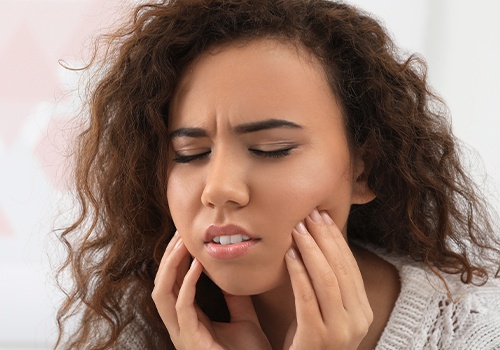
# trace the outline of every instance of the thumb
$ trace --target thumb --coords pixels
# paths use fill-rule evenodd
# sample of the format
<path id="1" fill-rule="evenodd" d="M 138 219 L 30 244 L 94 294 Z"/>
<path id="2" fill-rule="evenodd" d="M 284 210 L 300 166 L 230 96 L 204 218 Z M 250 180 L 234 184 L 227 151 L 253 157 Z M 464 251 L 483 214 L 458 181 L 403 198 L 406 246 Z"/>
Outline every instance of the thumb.
<path id="1" fill-rule="evenodd" d="M 223 292 L 227 305 L 230 314 L 231 322 L 236 322 L 247 321 L 251 322 L 255 324 L 259 324 L 259 322 L 250 296 L 237 296 L 233 295 Z"/>

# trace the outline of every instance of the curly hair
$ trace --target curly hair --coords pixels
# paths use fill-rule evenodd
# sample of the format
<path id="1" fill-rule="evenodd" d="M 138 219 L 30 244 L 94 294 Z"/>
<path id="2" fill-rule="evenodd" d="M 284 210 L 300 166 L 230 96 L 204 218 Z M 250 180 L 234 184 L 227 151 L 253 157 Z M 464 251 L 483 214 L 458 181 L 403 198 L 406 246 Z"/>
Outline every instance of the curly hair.
<path id="1" fill-rule="evenodd" d="M 147 348 L 174 348 L 150 296 L 161 256 L 175 230 L 166 198 L 169 105 L 181 73 L 203 52 L 218 45 L 270 37 L 306 48 L 320 61 L 332 91 L 342 104 L 348 136 L 352 147 L 363 147 L 368 185 L 377 196 L 370 204 L 352 207 L 348 222 L 348 239 L 368 243 L 422 262 L 436 272 L 460 274 L 464 283 L 483 283 L 489 277 L 488 262 L 475 257 L 490 256 L 492 264 L 499 253 L 489 209 L 461 163 L 458 143 L 452 133 L 445 105 L 430 89 L 426 81 L 426 65 L 422 58 L 414 55 L 405 58 L 396 48 L 384 28 L 374 19 L 360 10 L 342 3 L 323 0 L 172 0 L 139 5 L 134 11 L 132 20 L 115 32 L 104 37 L 103 55 L 99 56 L 97 48 L 92 63 L 84 69 L 100 66 L 90 82 L 91 92 L 88 99 L 86 127 L 79 137 L 75 175 L 80 211 L 74 223 L 62 231 L 60 236 L 69 254 L 59 273 L 71 272 L 73 283 L 58 314 L 59 337 L 55 348 L 96 349 L 117 348 L 128 332 L 143 340 Z M 227 311 L 218 290 L 206 277 L 199 282 L 198 303 L 212 319 L 227 319 Z M 68 332 L 68 320 L 77 319 L 77 327 Z"/>

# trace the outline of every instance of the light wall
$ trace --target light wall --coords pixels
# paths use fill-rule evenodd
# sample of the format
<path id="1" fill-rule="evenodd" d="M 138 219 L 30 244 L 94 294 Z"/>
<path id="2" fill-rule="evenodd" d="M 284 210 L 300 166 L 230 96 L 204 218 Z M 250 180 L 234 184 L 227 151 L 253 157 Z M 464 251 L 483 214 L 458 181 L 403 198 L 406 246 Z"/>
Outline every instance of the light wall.
<path id="1" fill-rule="evenodd" d="M 62 213 L 70 203 L 64 157 L 69 153 L 67 144 L 71 141 L 73 128 L 70 121 L 78 109 L 78 97 L 74 92 L 78 84 L 78 74 L 64 69 L 57 63 L 60 58 L 71 64 L 81 63 L 82 47 L 89 44 L 88 37 L 111 22 L 121 1 L 83 0 L 10 0 L 0 0 L 0 285 L 0 349 L 47 349 L 56 337 L 54 317 L 60 297 L 53 281 L 54 268 L 48 261 L 57 262 L 61 251 L 51 230 L 55 222 L 64 223 L 69 219 Z M 357 4 L 383 19 L 399 45 L 410 51 L 420 51 L 428 60 L 430 82 L 450 105 L 455 133 L 478 152 L 490 179 L 484 185 L 496 207 L 500 207 L 498 192 L 500 180 L 500 98 L 500 39 L 500 28 L 496 14 L 500 13 L 500 3 L 492 0 L 476 0 L 473 5 L 464 0 L 352 0 Z M 484 180 L 477 157 L 471 156 L 473 171 L 479 182 Z"/>
<path id="2" fill-rule="evenodd" d="M 472 3 L 465 0 L 407 0 L 403 1 L 391 0 L 350 0 L 349 2 L 369 11 L 383 20 L 398 44 L 407 51 L 421 53 L 426 59 L 429 67 L 428 76 L 431 86 L 443 97 L 451 111 L 454 132 L 469 150 L 466 155 L 477 182 L 483 186 L 485 194 L 493 204 L 496 210 L 500 210 L 500 74 L 500 23 L 497 17 L 500 10 L 500 2 L 492 0 L 479 0 Z"/>

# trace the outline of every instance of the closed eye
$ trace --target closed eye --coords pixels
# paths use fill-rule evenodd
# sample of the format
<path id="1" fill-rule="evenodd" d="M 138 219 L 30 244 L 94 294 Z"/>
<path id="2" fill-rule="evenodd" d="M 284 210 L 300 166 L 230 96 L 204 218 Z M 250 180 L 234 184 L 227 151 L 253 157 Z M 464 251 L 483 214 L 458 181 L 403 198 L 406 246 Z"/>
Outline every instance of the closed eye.
<path id="1" fill-rule="evenodd" d="M 212 152 L 210 151 L 206 151 L 206 152 L 190 155 L 183 155 L 176 153 L 176 155 L 173 161 L 179 163 L 188 163 L 197 160 L 201 159 L 207 156 Z"/>
<path id="2" fill-rule="evenodd" d="M 279 158 L 283 157 L 288 156 L 293 149 L 297 147 L 295 146 L 291 147 L 289 147 L 281 149 L 269 151 L 265 151 L 257 149 L 249 149 L 249 151 L 255 155 L 262 157 L 269 158 Z"/>
<path id="3" fill-rule="evenodd" d="M 257 156 L 267 158 L 280 158 L 288 156 L 292 150 L 296 148 L 296 145 L 291 147 L 287 147 L 282 149 L 267 151 L 256 149 L 248 149 L 251 153 Z M 211 150 L 205 152 L 189 155 L 184 155 L 177 153 L 173 161 L 179 163 L 188 163 L 205 158 L 211 153 Z"/>

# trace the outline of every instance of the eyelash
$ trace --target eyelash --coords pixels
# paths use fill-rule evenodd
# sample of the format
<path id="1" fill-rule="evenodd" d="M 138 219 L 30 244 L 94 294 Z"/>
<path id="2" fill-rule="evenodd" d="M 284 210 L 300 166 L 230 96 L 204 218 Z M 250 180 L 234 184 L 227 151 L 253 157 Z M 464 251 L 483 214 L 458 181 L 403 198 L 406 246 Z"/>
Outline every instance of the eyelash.
<path id="1" fill-rule="evenodd" d="M 295 147 L 290 147 L 282 149 L 271 151 L 265 151 L 253 149 L 248 149 L 251 153 L 257 156 L 267 158 L 280 158 L 288 156 Z M 209 155 L 212 152 L 209 151 L 198 154 L 186 156 L 178 155 L 172 160 L 178 163 L 188 163 L 202 158 Z"/>
<path id="2" fill-rule="evenodd" d="M 272 151 L 265 151 L 253 149 L 248 150 L 255 155 L 262 157 L 269 158 L 281 158 L 289 155 L 292 149 L 296 148 L 294 147 L 290 147 L 286 148 Z"/>

